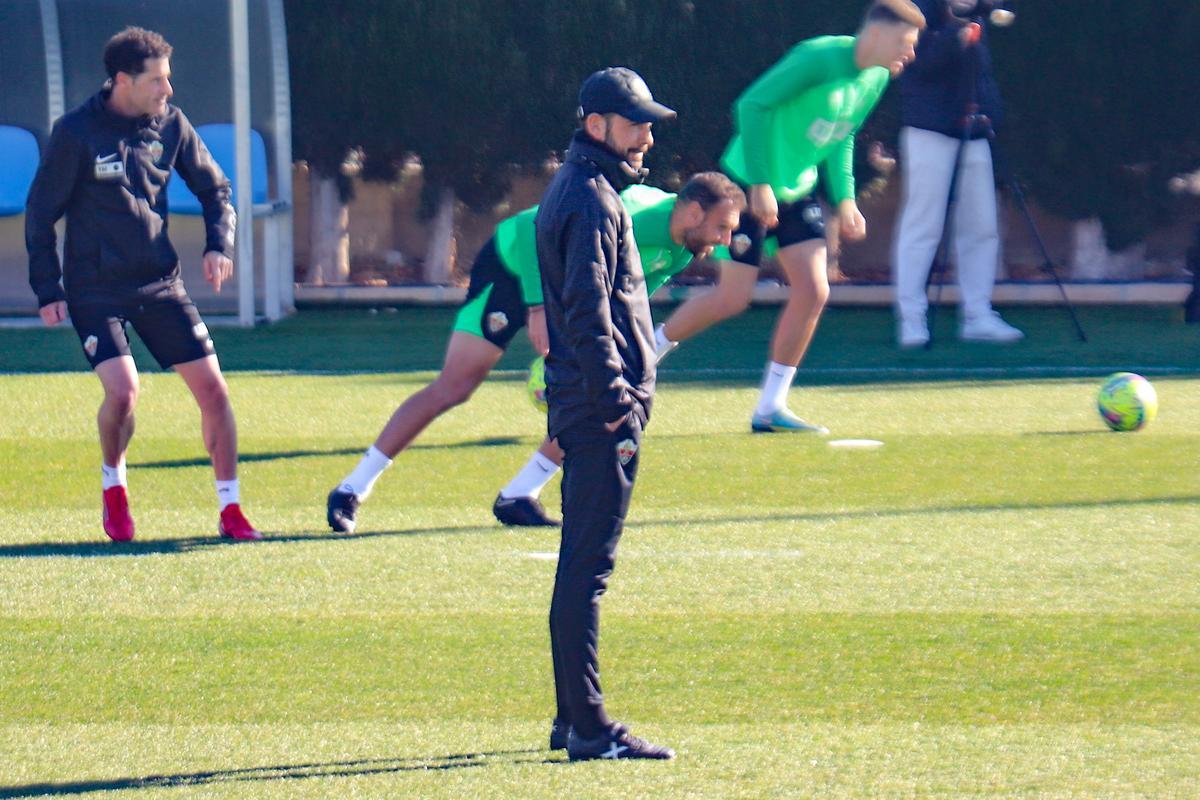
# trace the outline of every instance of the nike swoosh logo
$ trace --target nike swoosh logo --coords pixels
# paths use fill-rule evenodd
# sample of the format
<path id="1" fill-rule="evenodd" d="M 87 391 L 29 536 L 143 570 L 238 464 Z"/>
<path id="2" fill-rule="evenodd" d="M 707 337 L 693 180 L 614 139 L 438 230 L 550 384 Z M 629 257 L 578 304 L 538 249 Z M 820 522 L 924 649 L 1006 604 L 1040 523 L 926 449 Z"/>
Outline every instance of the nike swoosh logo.
<path id="1" fill-rule="evenodd" d="M 614 743 L 610 749 L 602 754 L 602 758 L 609 759 L 618 759 L 620 755 L 629 749 L 627 746 L 619 746 Z"/>
<path id="2" fill-rule="evenodd" d="M 100 164 L 112 162 L 116 161 L 119 157 L 119 153 L 114 153 L 107 156 L 97 156 L 95 160 L 95 164 Z"/>
<path id="3" fill-rule="evenodd" d="M 510 506 L 515 504 L 515 499 L 505 499 L 501 498 L 503 499 L 498 500 L 496 504 L 499 507 L 505 507 Z"/>

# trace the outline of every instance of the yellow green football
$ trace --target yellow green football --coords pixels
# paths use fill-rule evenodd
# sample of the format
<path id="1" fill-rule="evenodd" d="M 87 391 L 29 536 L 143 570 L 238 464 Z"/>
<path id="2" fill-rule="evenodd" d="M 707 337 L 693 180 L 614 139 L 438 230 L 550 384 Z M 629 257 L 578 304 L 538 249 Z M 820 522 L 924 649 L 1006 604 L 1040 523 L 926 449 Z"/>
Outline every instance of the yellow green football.
<path id="1" fill-rule="evenodd" d="M 1097 401 L 1098 410 L 1103 420 L 1112 431 L 1125 432 L 1139 430 L 1147 425 L 1155 418 L 1158 407 L 1157 395 L 1151 383 L 1143 377 L 1134 373 L 1120 372 L 1109 376 L 1100 388 Z"/>

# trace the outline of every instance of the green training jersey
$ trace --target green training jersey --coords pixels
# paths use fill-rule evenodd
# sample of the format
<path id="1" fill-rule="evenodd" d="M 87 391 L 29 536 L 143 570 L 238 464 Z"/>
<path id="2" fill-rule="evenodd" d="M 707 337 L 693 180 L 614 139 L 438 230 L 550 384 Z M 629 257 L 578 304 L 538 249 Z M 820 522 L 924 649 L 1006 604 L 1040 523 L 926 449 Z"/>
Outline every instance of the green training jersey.
<path id="1" fill-rule="evenodd" d="M 676 195 L 643 185 L 635 185 L 626 189 L 620 196 L 632 219 L 647 285 L 647 294 L 651 295 L 672 277 L 684 269 L 692 259 L 692 254 L 682 245 L 675 244 L 671 239 L 669 222 Z M 505 267 L 519 282 L 522 298 L 527 306 L 542 305 L 543 297 L 537 259 L 534 221 L 537 210 L 536 206 L 499 222 L 495 232 L 495 244 L 501 261 Z"/>
<path id="2" fill-rule="evenodd" d="M 537 263 L 534 219 L 539 208 L 535 206 L 501 221 L 497 226 L 494 235 L 497 252 L 501 261 L 507 270 L 518 279 L 522 298 L 527 306 L 534 306 L 543 304 L 542 287 Z"/>
<path id="3" fill-rule="evenodd" d="M 829 36 L 802 41 L 750 86 L 734 104 L 735 133 L 720 162 L 727 173 L 747 185 L 770 184 L 780 201 L 791 202 L 811 194 L 817 184 L 819 166 L 824 169 L 827 194 L 834 204 L 854 196 L 853 156 L 854 134 L 879 101 L 891 77 L 886 67 L 874 66 L 860 71 L 855 62 L 855 37 Z"/>
<path id="4" fill-rule="evenodd" d="M 647 296 L 651 296 L 672 277 L 684 269 L 692 260 L 692 254 L 684 245 L 674 243 L 670 233 L 670 218 L 677 196 L 655 188 L 639 185 L 629 186 L 620 196 L 631 217 L 646 283 Z"/>

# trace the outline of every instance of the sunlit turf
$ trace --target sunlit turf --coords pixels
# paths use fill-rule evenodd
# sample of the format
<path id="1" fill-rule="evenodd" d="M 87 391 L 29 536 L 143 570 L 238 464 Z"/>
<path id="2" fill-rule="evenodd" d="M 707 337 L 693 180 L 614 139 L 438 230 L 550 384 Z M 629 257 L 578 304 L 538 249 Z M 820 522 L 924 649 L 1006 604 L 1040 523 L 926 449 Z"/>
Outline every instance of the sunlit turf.
<path id="1" fill-rule="evenodd" d="M 230 371 L 241 436 L 243 496 L 250 518 L 270 534 L 263 544 L 226 544 L 215 538 L 215 499 L 193 404 L 177 377 L 146 371 L 129 473 L 138 541 L 114 547 L 101 534 L 94 412 L 100 388 L 87 372 L 0 376 L 0 494 L 8 521 L 0 540 L 0 796 L 554 798 L 595 796 L 685 798 L 1192 798 L 1200 795 L 1200 383 L 1184 368 L 1155 378 L 1161 416 L 1139 434 L 1109 434 L 1095 413 L 1095 376 L 1000 380 L 810 382 L 792 393 L 795 408 L 842 438 L 879 438 L 882 449 L 838 451 L 819 438 L 748 434 L 759 352 L 712 364 L 735 370 L 707 380 L 701 341 L 665 369 L 628 526 L 603 612 L 602 665 L 610 710 L 640 733 L 680 751 L 674 764 L 568 764 L 544 747 L 553 702 L 546 625 L 557 532 L 503 529 L 490 518 L 491 499 L 536 446 L 544 425 L 512 372 L 487 382 L 470 402 L 436 422 L 381 480 L 352 538 L 326 532 L 324 494 L 348 471 L 397 403 L 431 377 L 431 372 L 315 375 Z M 964 352 L 948 346 L 934 363 L 951 369 Z M 557 480 L 543 497 L 557 511 Z"/>

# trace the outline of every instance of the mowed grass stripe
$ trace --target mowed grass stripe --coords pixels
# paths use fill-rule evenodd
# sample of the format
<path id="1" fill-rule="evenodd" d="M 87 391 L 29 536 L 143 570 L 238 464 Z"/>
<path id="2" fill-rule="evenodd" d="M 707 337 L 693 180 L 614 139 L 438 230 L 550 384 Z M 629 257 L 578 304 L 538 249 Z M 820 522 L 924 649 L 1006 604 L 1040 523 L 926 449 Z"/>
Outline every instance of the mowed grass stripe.
<path id="1" fill-rule="evenodd" d="M 727 614 L 713 608 L 688 618 L 623 613 L 615 607 L 604 616 L 604 676 L 614 708 L 634 718 L 697 723 L 834 721 L 854 724 L 905 720 L 934 723 L 1028 723 L 1200 724 L 1195 678 L 1200 672 L 1200 613 L 1141 615 L 1027 614 Z M 171 724 L 431 719 L 548 719 L 552 711 L 544 617 L 491 612 L 479 613 L 345 616 L 337 619 L 164 619 L 3 620 L 0 631 L 7 645 L 0 696 L 0 724 L 111 722 Z"/>
<path id="2" fill-rule="evenodd" d="M 334 723 L 182 726 L 115 724 L 0 726 L 0 741 L 8 740 L 13 758 L 4 797 L 31 797 L 48 793 L 127 798 L 146 796 L 146 789 L 169 789 L 169 798 L 221 797 L 290 798 L 300 797 L 553 798 L 566 792 L 593 793 L 598 784 L 614 796 L 690 798 L 1051 798 L 1143 798 L 1191 800 L 1200 782 L 1189 768 L 1200 756 L 1200 731 L 1194 727 L 1097 724 L 1051 725 L 984 725 L 771 723 L 765 736 L 763 722 L 735 725 L 649 725 L 640 729 L 669 738 L 680 753 L 675 764 L 565 764 L 561 755 L 544 751 L 545 722 L 451 722 Z M 30 764 L 50 743 L 69 757 L 35 772 Z"/>

